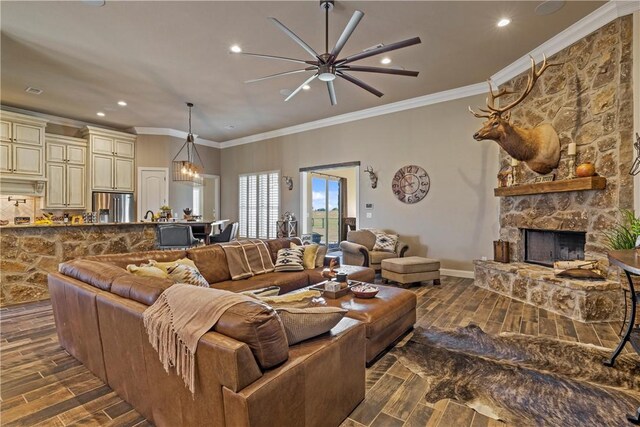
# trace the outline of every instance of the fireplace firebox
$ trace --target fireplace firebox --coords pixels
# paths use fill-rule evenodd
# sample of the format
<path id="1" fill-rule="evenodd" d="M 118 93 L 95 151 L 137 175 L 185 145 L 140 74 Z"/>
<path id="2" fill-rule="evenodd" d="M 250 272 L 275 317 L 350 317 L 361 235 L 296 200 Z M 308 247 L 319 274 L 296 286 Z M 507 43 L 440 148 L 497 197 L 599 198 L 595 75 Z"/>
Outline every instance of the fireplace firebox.
<path id="1" fill-rule="evenodd" d="M 524 261 L 530 263 L 548 266 L 553 266 L 554 261 L 567 261 L 584 259 L 585 254 L 586 232 L 564 231 L 541 230 L 533 229 L 523 229 L 524 237 Z"/>

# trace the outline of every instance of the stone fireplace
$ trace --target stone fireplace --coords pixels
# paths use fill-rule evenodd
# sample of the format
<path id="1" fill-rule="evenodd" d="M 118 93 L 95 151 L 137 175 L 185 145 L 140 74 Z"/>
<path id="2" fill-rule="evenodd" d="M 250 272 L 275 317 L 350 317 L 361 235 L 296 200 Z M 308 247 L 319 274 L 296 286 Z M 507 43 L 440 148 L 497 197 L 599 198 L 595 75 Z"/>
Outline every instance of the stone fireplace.
<path id="1" fill-rule="evenodd" d="M 475 263 L 476 285 L 578 320 L 587 321 L 607 321 L 621 319 L 623 301 L 617 269 L 609 269 L 605 231 L 620 219 L 620 210 L 633 208 L 633 180 L 627 172 L 631 165 L 633 154 L 632 37 L 632 17 L 627 16 L 617 19 L 549 58 L 548 62 L 564 64 L 547 70 L 529 96 L 513 112 L 513 121 L 520 126 L 533 127 L 541 123 L 551 123 L 559 136 L 562 150 L 560 164 L 554 172 L 556 181 L 569 179 L 567 147 L 572 141 L 577 144 L 577 164 L 592 161 L 599 176 L 606 179 L 606 188 L 581 191 L 541 192 L 537 194 L 515 195 L 500 198 L 500 238 L 510 243 L 511 264 L 479 261 Z M 556 258 L 597 260 L 601 269 L 608 277 L 608 281 L 585 281 L 556 278 L 549 267 Z M 531 184 L 537 175 L 521 163 L 516 169 L 516 183 Z M 519 94 L 528 79 L 526 72 L 504 84 Z M 509 165 L 511 159 L 501 150 L 500 167 Z M 532 240 L 539 245 L 533 252 L 527 246 Z M 507 95 L 505 102 L 511 101 Z"/>

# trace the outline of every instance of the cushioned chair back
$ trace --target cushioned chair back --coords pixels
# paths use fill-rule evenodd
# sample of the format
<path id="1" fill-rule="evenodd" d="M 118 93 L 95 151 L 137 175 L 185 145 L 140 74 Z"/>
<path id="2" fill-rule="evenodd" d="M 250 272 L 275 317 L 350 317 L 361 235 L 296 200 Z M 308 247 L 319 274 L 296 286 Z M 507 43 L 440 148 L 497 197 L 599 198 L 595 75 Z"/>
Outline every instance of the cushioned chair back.
<path id="1" fill-rule="evenodd" d="M 236 223 L 231 223 L 233 224 L 228 224 L 222 232 L 217 235 L 214 235 L 210 240 L 211 243 L 222 243 L 230 241 L 234 239 L 232 238 L 234 225 L 238 224 Z"/>
<path id="2" fill-rule="evenodd" d="M 161 249 L 186 248 L 194 246 L 198 241 L 194 237 L 190 226 L 186 225 L 172 224 L 158 224 L 158 247 Z"/>
<path id="3" fill-rule="evenodd" d="M 368 250 L 372 250 L 373 246 L 375 245 L 376 239 L 375 234 L 368 230 L 355 230 L 347 232 L 347 241 L 365 246 Z"/>

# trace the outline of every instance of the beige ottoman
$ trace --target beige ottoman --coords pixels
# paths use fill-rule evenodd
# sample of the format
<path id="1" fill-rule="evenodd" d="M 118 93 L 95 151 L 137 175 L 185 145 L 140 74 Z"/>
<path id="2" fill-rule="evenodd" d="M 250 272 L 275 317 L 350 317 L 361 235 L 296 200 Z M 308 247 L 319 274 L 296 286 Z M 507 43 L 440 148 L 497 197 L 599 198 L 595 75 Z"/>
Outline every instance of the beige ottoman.
<path id="1" fill-rule="evenodd" d="M 438 260 L 414 256 L 409 257 L 385 259 L 381 261 L 382 275 L 383 279 L 394 281 L 402 285 L 408 285 L 412 283 L 427 281 L 432 279 L 434 285 L 440 285 L 440 263 Z"/>

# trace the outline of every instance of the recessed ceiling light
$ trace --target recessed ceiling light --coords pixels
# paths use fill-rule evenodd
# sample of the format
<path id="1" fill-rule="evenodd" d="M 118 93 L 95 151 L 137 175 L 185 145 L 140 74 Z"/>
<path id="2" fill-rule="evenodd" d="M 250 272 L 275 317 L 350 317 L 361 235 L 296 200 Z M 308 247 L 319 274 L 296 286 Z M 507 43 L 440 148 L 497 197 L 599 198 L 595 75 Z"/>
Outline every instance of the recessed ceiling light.
<path id="1" fill-rule="evenodd" d="M 512 21 L 508 18 L 502 18 L 497 24 L 498 27 L 504 27 L 510 24 L 511 22 Z"/>
<path id="2" fill-rule="evenodd" d="M 82 0 L 82 3 L 89 6 L 101 7 L 105 5 L 105 0 Z"/>
<path id="3" fill-rule="evenodd" d="M 565 0 L 547 0 L 539 4 L 535 9 L 535 14 L 543 16 L 552 14 L 556 12 L 562 8 L 565 4 Z"/>
<path id="4" fill-rule="evenodd" d="M 386 57 L 382 58 L 380 62 L 383 64 L 390 64 L 392 62 L 390 58 Z"/>
<path id="5" fill-rule="evenodd" d="M 232 45 L 230 48 L 230 51 L 234 53 L 238 53 L 242 52 L 242 50 L 240 46 L 236 45 Z"/>
<path id="6" fill-rule="evenodd" d="M 233 125 L 229 125 L 225 126 L 225 129 L 229 129 L 230 130 L 235 128 L 235 126 Z"/>
<path id="7" fill-rule="evenodd" d="M 27 87 L 24 91 L 30 94 L 39 95 L 43 93 L 43 90 L 38 88 L 32 87 Z"/>
<path id="8" fill-rule="evenodd" d="M 97 112 L 96 115 L 100 117 L 105 117 L 105 113 L 103 112 Z"/>
<path id="9" fill-rule="evenodd" d="M 121 100 L 117 102 L 118 105 L 123 107 L 126 106 L 127 106 L 127 102 L 123 100 Z"/>
<path id="10" fill-rule="evenodd" d="M 310 86 L 308 85 L 304 85 L 303 88 L 303 90 L 310 90 Z"/>

